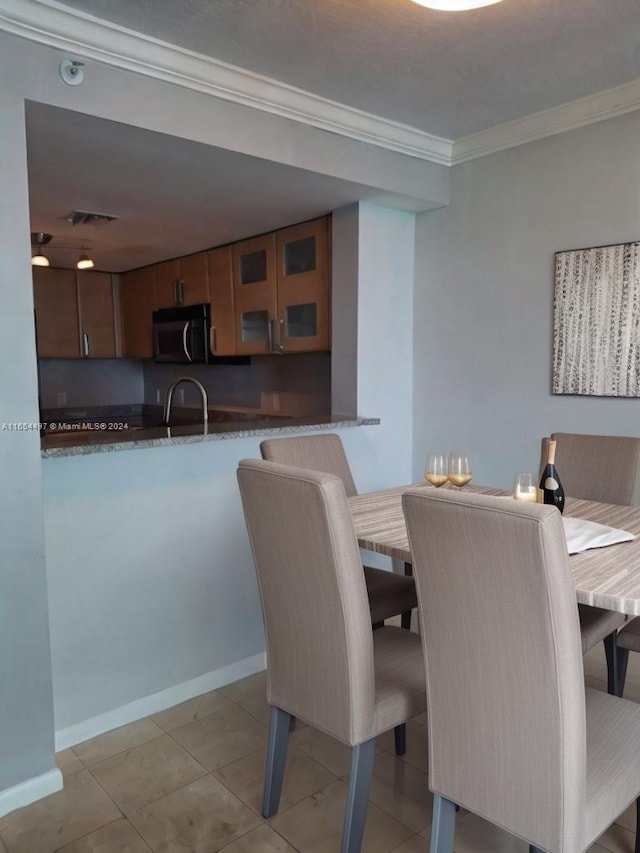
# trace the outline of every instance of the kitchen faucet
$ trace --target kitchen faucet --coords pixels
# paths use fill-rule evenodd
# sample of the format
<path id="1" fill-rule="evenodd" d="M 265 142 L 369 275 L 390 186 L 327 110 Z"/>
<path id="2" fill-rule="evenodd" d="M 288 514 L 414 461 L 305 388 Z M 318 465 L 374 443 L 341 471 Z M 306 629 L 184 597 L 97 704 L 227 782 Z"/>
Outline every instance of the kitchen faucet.
<path id="1" fill-rule="evenodd" d="M 194 384 L 199 390 L 201 397 L 203 409 L 203 423 L 206 425 L 208 421 L 208 401 L 206 389 L 197 379 L 187 376 L 183 376 L 177 378 L 170 383 L 165 394 L 164 411 L 163 419 L 166 426 L 170 426 L 170 416 L 172 399 L 175 388 L 182 382 L 189 382 Z"/>

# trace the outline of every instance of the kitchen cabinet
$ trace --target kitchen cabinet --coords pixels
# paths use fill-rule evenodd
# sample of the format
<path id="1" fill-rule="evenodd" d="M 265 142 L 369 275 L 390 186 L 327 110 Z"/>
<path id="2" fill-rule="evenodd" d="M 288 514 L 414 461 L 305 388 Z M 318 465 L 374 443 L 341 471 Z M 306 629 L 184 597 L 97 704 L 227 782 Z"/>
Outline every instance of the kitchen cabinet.
<path id="1" fill-rule="evenodd" d="M 155 308 L 154 274 L 151 266 L 124 273 L 120 277 L 120 307 L 122 320 L 123 340 L 123 356 L 130 358 L 151 358 L 153 354 L 152 327 L 152 313 Z"/>
<path id="2" fill-rule="evenodd" d="M 207 251 L 152 265 L 154 275 L 156 303 L 157 308 L 199 304 L 209 302 L 209 280 Z"/>
<path id="3" fill-rule="evenodd" d="M 77 271 L 77 276 L 79 325 L 81 340 L 81 350 L 83 358 L 115 358 L 117 354 L 114 315 L 114 301 L 111 275 L 107 273 L 88 271 Z"/>
<path id="4" fill-rule="evenodd" d="M 41 268 L 33 268 L 34 303 L 36 319 L 37 353 L 40 358 L 113 358 L 117 356 L 112 280 L 110 274 L 97 272 Z"/>
<path id="5" fill-rule="evenodd" d="M 32 268 L 38 358 L 80 358 L 81 354 L 78 321 L 78 294 L 75 270 L 52 269 L 36 267 Z"/>
<path id="6" fill-rule="evenodd" d="M 233 293 L 232 262 L 232 251 L 231 246 L 224 246 L 206 252 L 207 260 L 209 291 L 209 299 L 211 306 L 212 327 L 211 332 L 211 349 L 214 355 L 237 355 Z"/>
<path id="7" fill-rule="evenodd" d="M 201 252 L 180 258 L 179 263 L 178 293 L 179 303 L 186 306 L 190 305 L 206 303 L 210 301 L 210 288 L 208 252 Z"/>
<path id="8" fill-rule="evenodd" d="M 275 242 L 275 237 L 273 233 L 235 243 L 232 248 L 233 270 L 233 285 L 236 321 L 236 350 L 238 354 L 258 354 L 272 352 L 272 335 L 277 316 L 277 292 Z"/>
<path id="9" fill-rule="evenodd" d="M 171 307 L 177 304 L 178 298 L 178 281 L 180 273 L 179 259 L 175 259 L 154 264 L 147 268 L 152 276 L 153 280 L 153 287 L 155 295 L 154 302 L 154 309 L 158 308 Z"/>
<path id="10" fill-rule="evenodd" d="M 318 219 L 233 245 L 233 270 L 236 323 L 236 351 L 240 354 L 307 352 L 330 349 L 329 233 L 327 217 Z"/>

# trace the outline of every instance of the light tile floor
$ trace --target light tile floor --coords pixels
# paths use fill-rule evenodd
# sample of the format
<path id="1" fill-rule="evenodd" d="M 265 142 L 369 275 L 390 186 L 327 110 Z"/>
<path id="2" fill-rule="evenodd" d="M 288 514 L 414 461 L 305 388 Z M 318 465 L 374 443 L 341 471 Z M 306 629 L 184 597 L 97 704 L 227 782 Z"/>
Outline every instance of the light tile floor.
<path id="1" fill-rule="evenodd" d="M 339 846 L 349 764 L 349 749 L 311 728 L 300 724 L 291 735 L 285 783 L 278 815 L 266 822 L 259 814 L 268 716 L 264 672 L 58 753 L 57 760 L 66 780 L 64 790 L 0 819 L 0 853 L 225 853 L 337 853 Z M 378 739 L 363 853 L 425 853 L 428 849 L 431 803 L 427 785 L 426 731 L 424 714 L 409 722 L 407 755 L 396 758 L 390 732 Z M 527 845 L 464 811 L 457 818 L 455 853 L 527 853 Z M 630 807 L 593 847 L 591 853 L 633 853 L 636 809 Z M 589 685 L 605 689 L 606 668 L 601 645 L 585 657 L 585 675 Z M 631 654 L 626 696 L 640 702 L 640 655 Z"/>

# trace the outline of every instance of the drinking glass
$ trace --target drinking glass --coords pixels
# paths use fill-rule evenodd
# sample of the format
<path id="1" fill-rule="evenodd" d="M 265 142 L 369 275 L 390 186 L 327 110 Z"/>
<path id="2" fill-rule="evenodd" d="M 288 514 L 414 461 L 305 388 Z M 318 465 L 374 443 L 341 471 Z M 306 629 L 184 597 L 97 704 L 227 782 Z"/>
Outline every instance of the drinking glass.
<path id="1" fill-rule="evenodd" d="M 434 486 L 439 487 L 445 484 L 448 478 L 447 471 L 446 457 L 444 453 L 429 453 L 427 459 L 424 476 L 426 480 Z"/>
<path id="2" fill-rule="evenodd" d="M 537 490 L 534 475 L 530 473 L 522 473 L 515 476 L 513 495 L 515 499 L 528 502 L 536 502 Z"/>
<path id="3" fill-rule="evenodd" d="M 472 474 L 468 459 L 465 454 L 451 453 L 448 458 L 448 479 L 453 485 L 461 488 L 472 480 Z"/>

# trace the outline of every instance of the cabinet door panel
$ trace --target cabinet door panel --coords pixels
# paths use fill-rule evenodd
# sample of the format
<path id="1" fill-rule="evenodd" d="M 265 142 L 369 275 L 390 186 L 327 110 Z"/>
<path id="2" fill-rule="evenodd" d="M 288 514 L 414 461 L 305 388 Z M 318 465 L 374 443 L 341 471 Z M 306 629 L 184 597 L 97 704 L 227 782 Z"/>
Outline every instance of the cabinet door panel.
<path id="1" fill-rule="evenodd" d="M 177 283 L 180 277 L 180 259 L 173 259 L 156 264 L 148 268 L 152 271 L 154 279 L 155 303 L 155 308 L 174 307 L 177 303 Z"/>
<path id="2" fill-rule="evenodd" d="M 81 358 L 81 353 L 78 326 L 78 302 L 75 270 L 44 269 L 35 267 L 33 271 L 34 303 L 36 318 L 37 353 L 40 358 Z"/>
<path id="3" fill-rule="evenodd" d="M 79 271 L 77 275 L 80 330 L 82 342 L 83 356 L 90 358 L 114 358 L 116 354 L 113 293 L 111 274 L 89 271 Z"/>
<path id="4" fill-rule="evenodd" d="M 152 313 L 155 308 L 154 281 L 154 274 L 151 266 L 142 269 L 122 274 L 120 280 L 120 300 L 123 331 L 123 353 L 125 357 L 134 358 L 149 358 L 153 356 L 152 332 Z"/>
<path id="5" fill-rule="evenodd" d="M 211 307 L 212 334 L 211 345 L 212 352 L 216 355 L 236 355 L 236 341 L 232 271 L 232 251 L 230 245 L 207 252 L 209 283 L 209 292 Z"/>
<path id="6" fill-rule="evenodd" d="M 241 354 L 257 354 L 271 352 L 270 323 L 277 317 L 277 287 L 275 263 L 275 234 L 269 234 L 235 244 L 232 248 L 233 272 L 233 290 L 236 319 L 236 353 Z"/>
<path id="7" fill-rule="evenodd" d="M 179 278 L 179 294 L 182 298 L 181 304 L 186 306 L 190 305 L 206 303 L 210 301 L 209 296 L 210 285 L 209 280 L 207 251 L 181 258 L 179 262 L 180 271 Z"/>
<path id="8" fill-rule="evenodd" d="M 277 231 L 276 236 L 278 290 L 278 313 L 281 344 L 286 352 L 297 352 L 330 349 L 330 305 L 328 227 L 328 218 L 324 218 Z"/>

